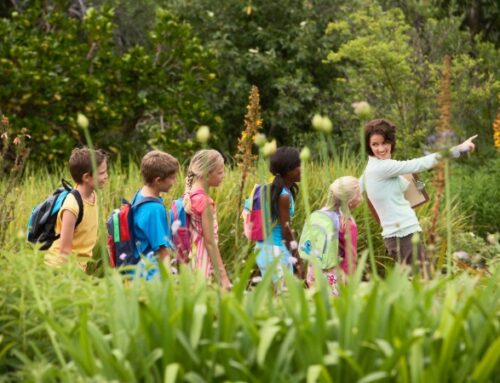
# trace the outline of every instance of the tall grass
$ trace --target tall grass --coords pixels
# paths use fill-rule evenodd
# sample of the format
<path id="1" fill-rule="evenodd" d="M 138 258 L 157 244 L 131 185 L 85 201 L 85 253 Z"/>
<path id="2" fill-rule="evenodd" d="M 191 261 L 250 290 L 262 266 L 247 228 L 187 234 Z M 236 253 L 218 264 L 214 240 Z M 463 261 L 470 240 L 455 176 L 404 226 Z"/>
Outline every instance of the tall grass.
<path id="1" fill-rule="evenodd" d="M 210 193 L 217 203 L 217 212 L 219 227 L 219 238 L 222 257 L 229 266 L 229 272 L 240 269 L 241 253 L 251 246 L 240 231 L 236 233 L 235 224 L 239 218 L 242 208 L 238 204 L 238 186 L 241 180 L 240 171 L 227 167 L 224 182 L 217 188 L 211 189 Z M 18 237 L 23 235 L 31 209 L 48 195 L 59 185 L 61 177 L 70 178 L 66 171 L 50 173 L 42 169 L 35 171 L 27 169 L 26 174 L 14 191 L 17 199 L 16 218 L 7 229 L 6 241 L 2 246 L 6 249 L 17 250 L 20 244 Z M 326 201 L 328 187 L 334 179 L 346 175 L 360 176 L 365 165 L 355 156 L 345 153 L 334 160 L 323 163 L 311 162 L 307 164 L 307 177 L 310 208 L 314 210 L 321 207 Z M 99 195 L 100 211 L 106 216 L 114 209 L 119 206 L 121 198 L 131 199 L 136 191 L 142 186 L 139 168 L 134 162 L 130 162 L 126 168 L 119 163 L 110 165 L 108 183 Z M 455 199 L 451 205 L 451 226 L 454 233 L 467 231 L 467 218 Z M 375 221 L 369 220 L 376 257 L 380 262 L 384 262 L 384 247 L 379 234 L 381 230 Z M 305 202 L 299 193 L 292 225 L 298 238 L 305 219 Z M 267 181 L 270 176 L 262 166 L 252 174 L 248 174 L 243 195 L 248 195 L 254 184 Z M 168 194 L 163 197 L 167 209 L 172 199 L 179 197 L 184 191 L 183 174 L 181 170 L 177 182 Z M 429 226 L 430 204 L 427 204 L 416 210 L 425 232 Z M 437 227 L 441 238 L 446 238 L 446 211 L 440 215 Z M 367 246 L 366 230 L 360 230 L 359 247 L 363 251 Z M 107 257 L 98 245 L 93 256 L 97 262 Z M 362 207 L 353 212 L 355 219 L 363 226 Z M 101 217 L 100 237 L 102 242 L 106 234 L 103 223 L 106 217 Z M 0 181 L 0 193 L 6 185 Z M 237 233 L 241 237 L 239 241 L 234 241 Z M 437 248 L 442 243 L 438 241 Z"/>
<path id="2" fill-rule="evenodd" d="M 493 381 L 499 373 L 500 324 L 499 271 L 492 270 L 489 278 L 480 279 L 464 274 L 441 276 L 429 281 L 411 280 L 404 270 L 396 269 L 383 278 L 362 282 L 367 258 L 365 230 L 360 230 L 360 252 L 363 256 L 357 274 L 341 289 L 339 298 L 333 298 L 323 280 L 313 289 L 306 290 L 298 280 L 287 274 L 287 291 L 277 297 L 272 286 L 272 271 L 250 292 L 247 287 L 254 263 L 251 245 L 242 238 L 236 247 L 234 223 L 241 210 L 237 205 L 240 174 L 228 168 L 223 184 L 210 192 L 217 202 L 221 252 L 231 274 L 234 287 L 230 292 L 221 291 L 198 274 L 185 270 L 175 277 L 162 270 L 162 278 L 146 284 L 142 279 L 125 284 L 115 271 L 103 271 L 98 262 L 107 256 L 97 251 L 91 275 L 82 274 L 73 263 L 56 270 L 43 266 L 43 255 L 25 244 L 24 229 L 31 208 L 57 187 L 62 174 L 28 170 L 16 191 L 18 216 L 8 228 L 7 239 L 0 252 L 0 326 L 0 376 L 7 381 L 41 381 L 208 382 L 237 381 L 260 382 L 390 382 L 446 382 Z M 332 180 L 343 175 L 360 175 L 363 164 L 355 157 L 343 154 L 333 162 L 307 164 L 308 192 L 312 210 L 324 205 L 328 186 Z M 131 198 L 141 185 L 138 167 L 131 163 L 126 169 L 119 164 L 111 165 L 109 183 L 100 194 L 101 211 L 108 213 L 118 205 L 121 197 Z M 467 219 L 453 200 L 450 214 L 453 232 L 465 231 Z M 299 195 L 293 227 L 300 230 L 305 217 L 305 204 Z M 267 176 L 261 163 L 255 174 L 249 174 L 245 193 L 249 192 L 254 182 L 262 182 Z M 179 181 L 165 199 L 166 206 L 183 192 L 182 173 Z M 430 205 L 425 205 L 417 211 L 424 229 L 430 224 Z M 442 238 L 446 238 L 446 215 L 442 214 L 437 226 Z M 377 260 L 383 259 L 383 246 L 377 235 L 374 239 Z M 372 234 L 381 231 L 372 221 Z M 355 218 L 360 218 L 361 211 L 355 211 Z M 0 180 L 0 191 L 6 186 Z"/>
<path id="3" fill-rule="evenodd" d="M 272 292 L 271 272 L 252 291 L 245 291 L 252 263 L 245 267 L 231 292 L 221 292 L 198 274 L 185 270 L 178 276 L 163 274 L 162 278 L 148 283 L 141 280 L 126 285 L 114 271 L 104 279 L 82 274 L 72 263 L 59 270 L 46 269 L 36 252 L 25 251 L 22 256 L 12 252 L 2 252 L 0 267 L 11 272 L 0 274 L 1 317 L 0 372 L 7 381 L 27 381 L 219 382 L 226 381 L 271 382 L 345 382 L 362 381 L 445 382 L 494 381 L 500 372 L 499 355 L 499 272 L 488 279 L 472 278 L 465 274 L 455 277 L 440 277 L 431 281 L 409 280 L 405 272 L 397 269 L 384 279 L 361 283 L 361 271 L 341 290 L 339 298 L 332 299 L 327 285 L 321 283 L 313 289 L 305 290 L 300 282 L 291 276 L 287 276 L 288 292 L 277 297 Z M 366 263 L 366 251 L 361 261 Z"/>

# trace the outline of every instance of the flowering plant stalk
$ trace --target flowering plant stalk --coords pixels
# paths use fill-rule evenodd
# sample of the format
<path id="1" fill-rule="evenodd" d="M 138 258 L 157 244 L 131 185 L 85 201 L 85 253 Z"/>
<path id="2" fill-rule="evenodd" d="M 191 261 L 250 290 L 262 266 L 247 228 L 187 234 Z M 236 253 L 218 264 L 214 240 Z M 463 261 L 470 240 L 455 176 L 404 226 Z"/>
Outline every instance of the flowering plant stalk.
<path id="1" fill-rule="evenodd" d="M 450 195 L 450 191 L 448 183 L 449 173 L 449 158 L 445 154 L 444 161 L 437 166 L 434 175 L 433 182 L 436 188 L 435 196 L 431 214 L 431 225 L 429 235 L 429 241 L 433 249 L 438 238 L 437 231 L 437 227 L 443 195 L 445 195 L 447 228 L 447 241 L 446 245 L 447 267 L 448 273 L 451 269 L 451 236 Z M 449 141 L 453 134 L 451 130 L 451 80 L 450 76 L 451 68 L 450 56 L 446 55 L 443 61 L 443 69 L 440 94 L 438 98 L 439 107 L 441 115 L 437 129 L 437 142 L 438 146 L 443 147 L 449 146 Z M 443 263 L 442 254 L 438 261 L 437 269 L 440 269 Z"/>
<path id="2" fill-rule="evenodd" d="M 239 232 L 239 224 L 240 208 L 242 205 L 242 201 L 245 184 L 249 172 L 254 166 L 254 164 L 258 157 L 252 153 L 253 145 L 255 140 L 262 125 L 262 121 L 260 111 L 260 97 L 258 88 L 256 86 L 252 86 L 249 97 L 249 103 L 247 106 L 247 112 L 244 121 L 244 129 L 238 141 L 237 153 L 235 156 L 239 168 L 241 173 L 241 178 L 238 194 L 238 206 L 235 223 L 235 240 L 236 246 L 238 246 Z"/>
<path id="3" fill-rule="evenodd" d="M 352 104 L 354 111 L 355 115 L 359 118 L 361 122 L 360 127 L 360 157 L 363 163 L 367 161 L 365 148 L 364 127 L 365 123 L 371 118 L 373 112 L 370 106 L 367 102 L 361 102 Z M 368 246 L 368 251 L 372 273 L 372 274 L 376 280 L 378 277 L 377 269 L 375 260 L 375 256 L 371 232 L 370 225 L 370 215 L 368 211 L 368 205 L 367 201 L 363 205 L 363 215 L 366 229 Z M 350 238 L 348 240 L 350 243 Z"/>
<path id="4" fill-rule="evenodd" d="M 10 123 L 7 117 L 2 115 L 2 119 L 0 123 L 0 174 L 6 173 L 8 181 L 4 190 L 0 195 L 0 245 L 4 241 L 8 225 L 14 218 L 14 214 L 17 201 L 14 195 L 15 187 L 22 175 L 30 150 L 27 144 L 27 140 L 31 138 L 26 128 L 21 129 L 20 134 L 15 134 L 10 127 Z"/>

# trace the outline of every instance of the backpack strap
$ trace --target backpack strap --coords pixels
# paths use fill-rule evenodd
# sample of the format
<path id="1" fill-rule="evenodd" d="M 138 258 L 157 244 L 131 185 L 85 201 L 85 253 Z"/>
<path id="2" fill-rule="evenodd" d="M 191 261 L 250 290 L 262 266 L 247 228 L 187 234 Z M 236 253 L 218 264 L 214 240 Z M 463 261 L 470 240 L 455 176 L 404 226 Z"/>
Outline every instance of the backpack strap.
<path id="1" fill-rule="evenodd" d="M 336 235 L 336 239 L 339 239 L 340 224 L 339 220 L 339 216 L 337 212 L 329 210 L 323 209 L 319 210 L 318 211 L 328 216 L 332 221 L 336 229 L 335 233 Z"/>
<path id="2" fill-rule="evenodd" d="M 144 197 L 139 201 L 136 202 L 136 200 L 139 194 L 140 190 L 138 190 L 135 194 L 132 200 L 131 204 L 131 208 L 136 208 L 140 206 L 145 203 L 154 202 L 155 202 L 159 203 L 163 205 L 161 200 L 159 198 L 155 197 Z"/>
<path id="3" fill-rule="evenodd" d="M 80 224 L 83 218 L 84 209 L 83 200 L 79 191 L 75 189 L 70 190 L 70 194 L 72 194 L 77 202 L 78 206 L 78 213 L 77 220 L 75 224 L 75 228 Z"/>

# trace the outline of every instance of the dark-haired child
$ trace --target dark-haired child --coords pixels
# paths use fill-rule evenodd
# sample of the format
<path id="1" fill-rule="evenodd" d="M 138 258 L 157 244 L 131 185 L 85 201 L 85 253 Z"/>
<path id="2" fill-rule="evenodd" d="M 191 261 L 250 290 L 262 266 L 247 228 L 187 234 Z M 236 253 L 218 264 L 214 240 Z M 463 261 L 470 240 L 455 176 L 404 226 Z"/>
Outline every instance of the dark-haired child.
<path id="1" fill-rule="evenodd" d="M 270 192 L 270 205 L 272 224 L 271 236 L 263 241 L 258 241 L 256 246 L 259 251 L 257 258 L 257 264 L 263 276 L 276 259 L 279 258 L 277 271 L 273 278 L 275 282 L 282 278 L 284 268 L 287 268 L 293 272 L 295 264 L 297 273 L 303 277 L 304 272 L 298 252 L 291 225 L 291 220 L 295 211 L 295 201 L 298 191 L 297 183 L 301 180 L 301 163 L 298 150 L 290 147 L 281 147 L 271 156 L 270 163 L 270 172 L 274 175 L 274 179 L 271 185 Z"/>

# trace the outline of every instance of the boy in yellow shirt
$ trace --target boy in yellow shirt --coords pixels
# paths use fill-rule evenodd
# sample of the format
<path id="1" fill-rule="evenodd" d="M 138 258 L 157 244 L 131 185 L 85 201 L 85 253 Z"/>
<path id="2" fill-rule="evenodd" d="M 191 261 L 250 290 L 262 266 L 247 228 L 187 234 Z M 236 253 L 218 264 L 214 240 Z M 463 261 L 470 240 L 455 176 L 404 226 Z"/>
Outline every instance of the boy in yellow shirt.
<path id="1" fill-rule="evenodd" d="M 72 177 L 76 184 L 75 189 L 81 197 L 83 204 L 83 215 L 80 223 L 76 225 L 79 212 L 79 205 L 74 195 L 70 193 L 65 199 L 57 217 L 55 231 L 60 237 L 54 241 L 45 256 L 45 264 L 53 266 L 59 266 L 67 262 L 68 256 L 72 254 L 76 255 L 79 267 L 85 272 L 88 261 L 92 258 L 92 251 L 97 241 L 98 217 L 98 203 L 95 188 L 101 188 L 108 180 L 107 165 L 107 158 L 105 153 L 99 150 L 93 151 L 96 161 L 97 173 L 95 178 L 92 171 L 91 150 L 85 147 L 73 149 L 69 161 L 69 169 Z"/>

